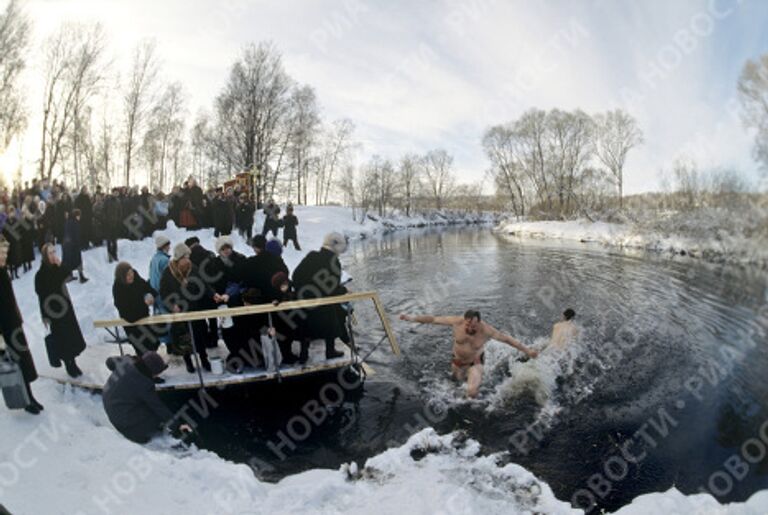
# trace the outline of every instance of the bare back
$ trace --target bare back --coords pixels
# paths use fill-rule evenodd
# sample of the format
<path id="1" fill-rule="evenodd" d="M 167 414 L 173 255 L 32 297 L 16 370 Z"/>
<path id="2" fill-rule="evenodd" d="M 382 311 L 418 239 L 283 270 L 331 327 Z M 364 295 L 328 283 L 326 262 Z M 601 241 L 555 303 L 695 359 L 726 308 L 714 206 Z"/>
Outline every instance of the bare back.
<path id="1" fill-rule="evenodd" d="M 579 329 L 572 321 L 562 321 L 554 324 L 550 344 L 554 347 L 562 349 L 568 343 L 578 338 L 579 334 Z"/>

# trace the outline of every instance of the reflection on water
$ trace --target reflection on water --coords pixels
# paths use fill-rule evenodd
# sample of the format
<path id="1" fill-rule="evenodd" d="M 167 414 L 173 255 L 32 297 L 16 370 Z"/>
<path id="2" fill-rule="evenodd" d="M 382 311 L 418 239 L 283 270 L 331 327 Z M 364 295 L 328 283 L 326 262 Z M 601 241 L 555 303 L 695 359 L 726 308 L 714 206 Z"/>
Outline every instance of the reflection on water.
<path id="1" fill-rule="evenodd" d="M 259 468 L 259 474 L 271 480 L 312 467 L 335 467 L 352 460 L 360 461 L 404 440 L 418 428 L 430 424 L 440 432 L 462 430 L 481 442 L 487 452 L 507 451 L 507 458 L 524 466 L 548 482 L 558 497 L 583 504 L 589 492 L 600 507 L 615 509 L 639 494 L 675 486 L 687 494 L 707 487 L 722 502 L 745 499 L 755 490 L 768 488 L 764 455 L 725 491 L 718 475 L 711 487 L 711 479 L 749 438 L 757 437 L 768 412 L 766 278 L 762 275 L 689 261 L 674 262 L 649 256 L 628 256 L 583 246 L 516 242 L 479 230 L 463 229 L 358 242 L 343 259 L 344 268 L 354 277 L 354 290 L 378 290 L 392 318 L 402 312 L 460 314 L 470 307 L 482 310 L 485 320 L 534 346 L 542 346 L 564 308 L 573 307 L 584 335 L 567 356 L 544 355 L 539 360 L 520 362 L 517 352 L 499 343 L 489 346 L 485 378 L 480 399 L 469 403 L 449 376 L 450 334 L 445 328 L 394 323 L 404 354 L 397 359 L 382 345 L 368 359 L 376 372 L 360 391 L 348 392 L 340 406 L 329 409 L 322 422 L 277 460 L 269 445 L 306 404 L 317 396 L 320 385 L 302 385 L 235 397 L 203 429 L 204 445 L 229 459 L 245 462 L 254 457 L 270 466 Z M 359 343 L 370 350 L 382 336 L 373 311 L 362 305 L 357 311 Z M 611 488 L 597 492 L 588 483 L 596 474 L 606 476 L 606 461 L 619 467 L 607 470 Z M 617 466 L 623 450 L 643 458 Z"/>

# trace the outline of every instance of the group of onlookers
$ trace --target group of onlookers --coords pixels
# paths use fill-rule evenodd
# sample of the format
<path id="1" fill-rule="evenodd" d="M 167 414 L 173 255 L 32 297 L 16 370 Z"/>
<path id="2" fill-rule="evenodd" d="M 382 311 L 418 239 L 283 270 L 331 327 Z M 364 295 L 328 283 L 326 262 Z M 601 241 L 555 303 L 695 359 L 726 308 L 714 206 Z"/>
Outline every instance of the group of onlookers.
<path id="1" fill-rule="evenodd" d="M 155 236 L 156 252 L 151 260 L 146 281 L 129 263 L 121 262 L 116 266 L 113 290 L 114 302 L 120 316 L 128 322 L 134 322 L 154 313 L 186 313 L 214 309 L 221 306 L 234 307 L 337 295 L 347 292 L 341 281 L 341 268 L 337 256 L 346 249 L 346 241 L 342 235 L 333 232 L 327 236 L 322 249 L 309 253 L 294 271 L 293 281 L 282 257 L 283 247 L 280 241 L 256 234 L 249 242 L 255 254 L 248 257 L 236 251 L 230 235 L 222 235 L 215 240 L 214 251 L 205 248 L 196 235 L 174 245 L 162 233 Z M 191 355 L 197 354 L 204 369 L 211 370 L 207 349 L 216 347 L 222 339 L 230 352 L 225 366 L 232 372 L 239 372 L 246 366 L 269 359 L 262 346 L 264 339 L 275 339 L 283 365 L 307 362 L 310 339 L 323 339 L 326 343 L 326 358 L 341 356 L 334 348 L 334 338 L 348 339 L 343 313 L 338 306 L 294 312 L 280 312 L 269 315 L 249 315 L 223 318 L 227 323 L 219 323 L 219 317 L 174 323 L 169 326 L 138 325 L 126 328 L 127 339 L 134 347 L 137 355 L 156 350 L 164 342 L 169 353 L 182 356 L 188 372 L 196 371 Z M 293 351 L 293 342 L 299 342 L 300 349 L 298 357 Z"/>

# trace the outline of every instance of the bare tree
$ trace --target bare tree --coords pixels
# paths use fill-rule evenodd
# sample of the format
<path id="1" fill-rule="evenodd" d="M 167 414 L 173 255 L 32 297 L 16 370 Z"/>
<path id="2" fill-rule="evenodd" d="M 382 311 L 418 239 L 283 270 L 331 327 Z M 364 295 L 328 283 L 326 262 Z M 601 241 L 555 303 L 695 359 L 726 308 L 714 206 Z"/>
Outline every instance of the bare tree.
<path id="1" fill-rule="evenodd" d="M 320 158 L 320 165 L 317 176 L 316 187 L 316 204 L 328 204 L 330 192 L 337 169 L 343 164 L 353 147 L 351 139 L 355 127 L 352 121 L 348 119 L 341 119 L 333 122 L 331 128 L 326 132 Z"/>
<path id="2" fill-rule="evenodd" d="M 14 136 L 22 131 L 26 125 L 26 112 L 24 106 L 24 100 L 18 84 L 19 77 L 25 66 L 25 56 L 29 41 L 30 33 L 30 24 L 26 15 L 21 11 L 18 0 L 11 0 L 6 6 L 5 10 L 0 16 L 0 152 L 6 148 Z"/>
<path id="3" fill-rule="evenodd" d="M 142 153 L 148 166 L 149 174 L 149 182 L 152 187 L 162 190 L 167 187 L 170 176 L 169 170 L 171 166 L 172 158 L 175 154 L 176 146 L 183 144 L 183 134 L 185 127 L 186 110 L 185 105 L 185 97 L 182 86 L 178 81 L 167 85 L 150 112 L 147 121 L 147 128 L 142 149 Z"/>
<path id="4" fill-rule="evenodd" d="M 417 195 L 421 188 L 421 180 L 424 163 L 424 158 L 415 154 L 407 154 L 402 157 L 400 161 L 398 182 L 400 186 L 404 202 L 406 212 L 406 216 L 410 216 L 412 210 L 414 197 Z"/>
<path id="5" fill-rule="evenodd" d="M 125 125 L 124 142 L 124 180 L 126 185 L 130 185 L 133 159 L 138 141 L 141 141 L 141 134 L 144 128 L 145 119 L 152 105 L 153 88 L 157 77 L 159 64 L 156 55 L 156 43 L 152 40 L 144 40 L 136 48 L 134 54 L 131 68 L 123 98 L 124 120 Z"/>
<path id="6" fill-rule="evenodd" d="M 232 67 L 228 81 L 215 103 L 217 116 L 216 121 L 217 128 L 213 133 L 217 140 L 217 146 L 230 155 L 237 170 L 253 172 L 256 201 L 261 202 L 265 187 L 269 178 L 270 162 L 282 141 L 281 129 L 287 112 L 288 98 L 291 82 L 283 67 L 281 56 L 270 43 L 246 46 L 241 58 Z"/>
<path id="7" fill-rule="evenodd" d="M 599 114 L 594 117 L 595 123 L 594 151 L 596 156 L 614 177 L 618 191 L 619 209 L 623 209 L 623 185 L 624 181 L 623 174 L 625 161 L 629 150 L 643 142 L 643 135 L 634 118 L 626 112 L 617 109 L 603 114 Z"/>
<path id="8" fill-rule="evenodd" d="M 290 152 L 292 159 L 292 166 L 297 182 L 297 194 L 296 203 L 301 204 L 306 204 L 312 146 L 315 142 L 320 121 L 316 95 L 313 89 L 307 85 L 293 89 L 290 99 L 291 132 L 290 141 Z"/>
<path id="9" fill-rule="evenodd" d="M 424 169 L 426 181 L 436 209 L 441 209 L 445 201 L 451 194 L 455 184 L 455 179 L 452 172 L 453 157 L 448 154 L 445 150 L 437 149 L 428 152 L 425 157 L 424 164 Z"/>
<path id="10" fill-rule="evenodd" d="M 742 117 L 746 126 L 756 130 L 755 142 L 753 151 L 756 159 L 761 164 L 764 171 L 768 171 L 768 54 L 764 54 L 755 61 L 749 60 L 745 63 L 738 81 L 739 98 L 743 108 Z"/>
<path id="11" fill-rule="evenodd" d="M 508 198 L 512 206 L 513 211 L 517 217 L 526 216 L 525 177 L 523 168 L 518 161 L 513 147 L 514 131 L 513 127 L 509 125 L 498 125 L 486 130 L 482 142 L 486 155 L 491 162 L 491 172 L 497 187 L 504 197 Z"/>
<path id="12" fill-rule="evenodd" d="M 103 72 L 101 60 L 104 48 L 104 40 L 103 31 L 100 25 L 64 24 L 57 33 L 47 40 L 45 47 L 43 115 L 40 164 L 39 169 L 41 178 L 51 179 L 54 171 L 60 164 L 66 151 L 66 139 L 82 110 L 96 90 L 103 77 Z"/>

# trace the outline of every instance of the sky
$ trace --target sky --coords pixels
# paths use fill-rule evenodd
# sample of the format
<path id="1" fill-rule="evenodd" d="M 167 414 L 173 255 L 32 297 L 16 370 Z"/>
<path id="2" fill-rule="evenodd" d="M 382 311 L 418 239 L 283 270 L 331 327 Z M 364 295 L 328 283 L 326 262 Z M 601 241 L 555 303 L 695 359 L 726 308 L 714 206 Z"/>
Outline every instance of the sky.
<path id="1" fill-rule="evenodd" d="M 101 22 L 106 30 L 113 68 L 126 74 L 132 49 L 143 38 L 155 38 L 163 64 L 162 79 L 182 82 L 188 97 L 191 115 L 210 106 L 226 80 L 229 68 L 248 42 L 272 41 L 282 54 L 287 72 L 298 82 L 315 87 L 325 120 L 349 118 L 356 124 L 355 139 L 360 142 L 359 160 L 376 154 L 396 160 L 401 154 L 443 148 L 454 156 L 455 171 L 461 182 L 483 181 L 489 165 L 480 145 L 483 131 L 490 126 L 514 120 L 529 108 L 581 109 L 590 114 L 621 107 L 636 117 L 645 137 L 644 143 L 628 155 L 624 191 L 632 193 L 659 190 L 661 176 L 678 159 L 694 160 L 701 168 L 731 168 L 754 180 L 759 176 L 751 154 L 752 134 L 742 126 L 736 92 L 737 79 L 744 62 L 768 51 L 768 2 L 761 0 L 574 0 L 570 1 L 438 0 L 283 0 L 279 1 L 229 0 L 27 0 L 24 6 L 34 24 L 34 40 L 25 82 L 31 116 L 27 133 L 0 158 L 0 170 L 7 175 L 20 159 L 27 177 L 33 174 L 39 141 L 41 96 L 39 49 L 44 38 L 66 20 Z"/>

